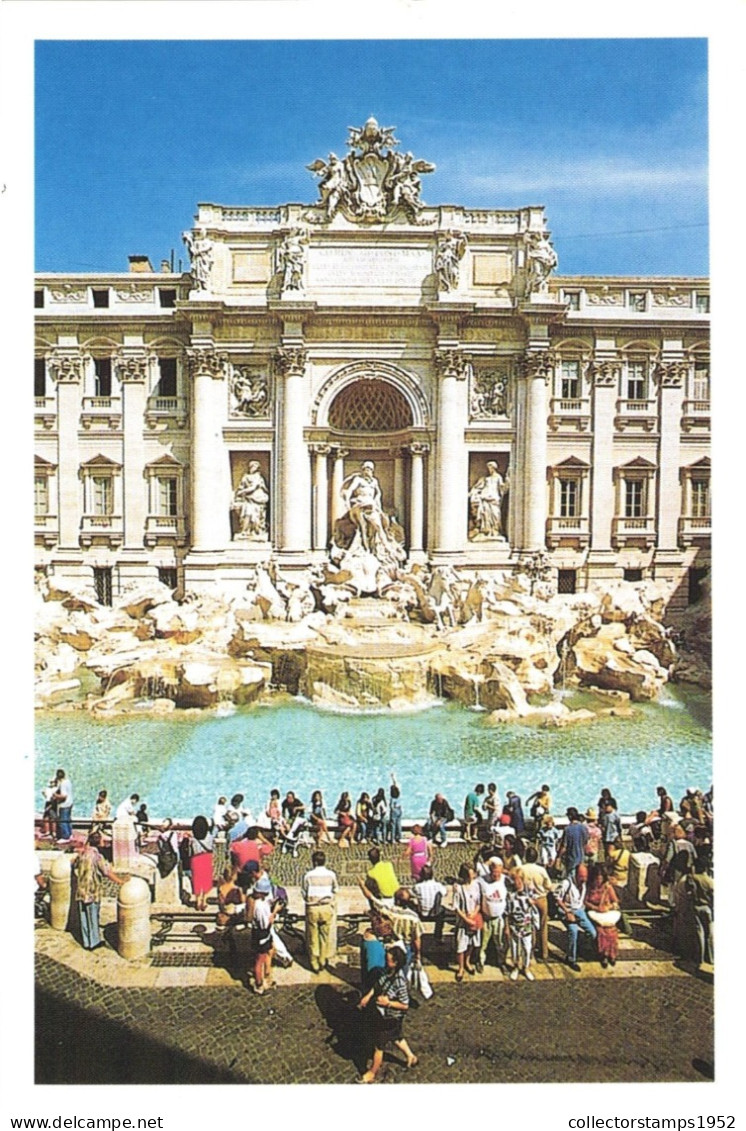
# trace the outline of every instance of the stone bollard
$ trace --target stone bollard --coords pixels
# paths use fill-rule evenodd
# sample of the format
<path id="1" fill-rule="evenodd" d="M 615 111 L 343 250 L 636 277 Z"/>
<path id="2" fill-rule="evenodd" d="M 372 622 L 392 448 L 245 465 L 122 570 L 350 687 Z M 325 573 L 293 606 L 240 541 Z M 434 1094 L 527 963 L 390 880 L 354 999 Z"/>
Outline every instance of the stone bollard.
<path id="1" fill-rule="evenodd" d="M 631 853 L 627 891 L 638 904 L 652 903 L 657 904 L 660 900 L 659 860 L 652 853 Z"/>
<path id="2" fill-rule="evenodd" d="M 146 881 L 138 877 L 132 876 L 120 887 L 117 905 L 117 947 L 119 955 L 128 960 L 135 960 L 146 957 L 150 950 L 150 891 Z"/>
<path id="3" fill-rule="evenodd" d="M 134 822 L 130 819 L 114 820 L 112 827 L 112 860 L 114 869 L 129 870 L 134 864 L 137 858 L 136 831 Z"/>
<path id="4" fill-rule="evenodd" d="M 49 882 L 50 900 L 50 924 L 54 929 L 63 931 L 67 929 L 69 921 L 72 885 L 71 869 L 72 865 L 72 856 L 67 853 L 61 853 L 56 857 L 51 866 Z"/>

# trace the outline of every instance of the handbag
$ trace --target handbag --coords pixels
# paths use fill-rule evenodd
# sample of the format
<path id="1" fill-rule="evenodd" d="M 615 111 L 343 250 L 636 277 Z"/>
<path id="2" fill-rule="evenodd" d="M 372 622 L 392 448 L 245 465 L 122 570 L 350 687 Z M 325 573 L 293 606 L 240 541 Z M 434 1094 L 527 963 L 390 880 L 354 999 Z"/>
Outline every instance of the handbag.
<path id="1" fill-rule="evenodd" d="M 482 930 L 484 926 L 484 918 L 481 910 L 477 909 L 468 915 L 466 922 L 466 929 L 469 934 L 475 934 Z"/>
<path id="2" fill-rule="evenodd" d="M 618 910 L 600 911 L 588 910 L 588 915 L 591 920 L 598 925 L 604 927 L 611 927 L 616 925 L 619 921 L 622 913 Z"/>
<path id="3" fill-rule="evenodd" d="M 417 987 L 424 1000 L 428 1000 L 432 997 L 434 992 L 429 979 L 423 967 L 419 967 L 416 971 L 417 979 Z"/>

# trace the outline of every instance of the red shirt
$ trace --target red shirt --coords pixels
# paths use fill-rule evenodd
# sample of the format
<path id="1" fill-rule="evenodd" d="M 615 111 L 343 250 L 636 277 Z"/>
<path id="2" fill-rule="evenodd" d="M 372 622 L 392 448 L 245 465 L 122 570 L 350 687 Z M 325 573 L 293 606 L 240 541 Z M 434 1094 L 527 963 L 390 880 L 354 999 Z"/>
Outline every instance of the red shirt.
<path id="1" fill-rule="evenodd" d="M 261 859 L 273 852 L 272 847 L 257 840 L 243 838 L 231 844 L 230 853 L 233 863 L 242 871 L 250 861 L 259 863 Z"/>

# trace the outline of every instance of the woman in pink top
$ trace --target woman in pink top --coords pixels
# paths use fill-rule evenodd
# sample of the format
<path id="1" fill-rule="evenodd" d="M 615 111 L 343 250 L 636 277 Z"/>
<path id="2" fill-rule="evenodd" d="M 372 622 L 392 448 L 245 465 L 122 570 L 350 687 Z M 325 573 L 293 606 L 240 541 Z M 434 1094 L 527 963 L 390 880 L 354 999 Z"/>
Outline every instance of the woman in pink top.
<path id="1" fill-rule="evenodd" d="M 415 882 L 419 880 L 422 869 L 425 865 L 431 863 L 431 848 L 430 843 L 422 834 L 422 827 L 416 823 L 413 827 L 413 832 L 406 849 L 409 858 L 412 877 Z"/>

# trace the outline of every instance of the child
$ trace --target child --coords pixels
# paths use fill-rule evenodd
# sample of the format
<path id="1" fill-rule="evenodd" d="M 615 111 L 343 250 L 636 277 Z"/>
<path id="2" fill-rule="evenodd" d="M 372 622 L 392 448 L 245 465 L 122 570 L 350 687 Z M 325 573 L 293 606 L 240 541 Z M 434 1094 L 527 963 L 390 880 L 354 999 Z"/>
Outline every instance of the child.
<path id="1" fill-rule="evenodd" d="M 539 863 L 548 870 L 553 869 L 557 858 L 557 847 L 560 837 L 559 831 L 555 826 L 553 817 L 549 814 L 545 814 L 541 822 L 538 833 L 539 851 Z"/>

